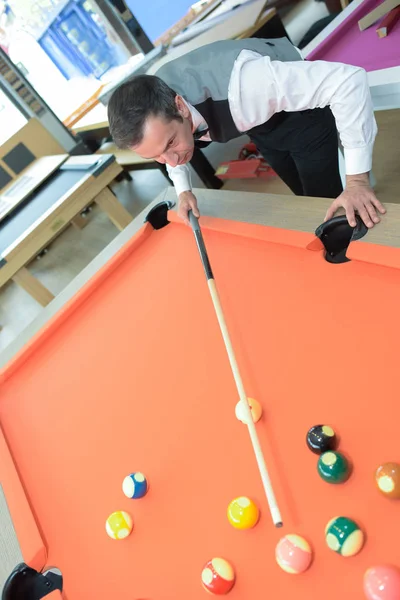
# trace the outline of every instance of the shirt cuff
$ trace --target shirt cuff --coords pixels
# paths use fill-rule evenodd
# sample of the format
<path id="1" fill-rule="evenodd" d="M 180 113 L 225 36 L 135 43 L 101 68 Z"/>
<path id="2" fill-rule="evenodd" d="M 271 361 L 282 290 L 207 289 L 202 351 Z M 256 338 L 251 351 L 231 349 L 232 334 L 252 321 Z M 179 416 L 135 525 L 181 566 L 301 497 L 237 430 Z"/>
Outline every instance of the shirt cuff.
<path id="1" fill-rule="evenodd" d="M 185 191 L 191 191 L 192 187 L 191 185 L 189 167 L 186 165 L 181 165 L 177 167 L 169 167 L 167 164 L 167 170 L 172 181 L 173 181 L 174 187 L 178 196 Z"/>
<path id="2" fill-rule="evenodd" d="M 372 163 L 373 149 L 374 144 L 373 143 L 361 148 L 344 148 L 344 154 L 346 171 L 346 175 L 355 175 L 370 172 L 372 167 Z"/>

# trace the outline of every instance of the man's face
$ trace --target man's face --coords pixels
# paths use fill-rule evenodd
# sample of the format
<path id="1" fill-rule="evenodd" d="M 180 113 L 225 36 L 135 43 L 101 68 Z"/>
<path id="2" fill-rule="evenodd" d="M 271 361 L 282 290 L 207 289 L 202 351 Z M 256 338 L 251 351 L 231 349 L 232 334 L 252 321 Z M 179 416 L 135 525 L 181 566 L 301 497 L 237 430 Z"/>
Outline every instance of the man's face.
<path id="1" fill-rule="evenodd" d="M 131 149 L 143 158 L 153 159 L 160 163 L 169 165 L 173 167 L 186 163 L 192 158 L 194 149 L 194 142 L 192 130 L 192 122 L 190 112 L 180 96 L 176 96 L 176 101 L 177 107 L 183 119 L 183 122 L 176 120 L 168 122 L 161 117 L 152 116 L 147 119 L 145 126 L 143 139 L 140 144 Z"/>

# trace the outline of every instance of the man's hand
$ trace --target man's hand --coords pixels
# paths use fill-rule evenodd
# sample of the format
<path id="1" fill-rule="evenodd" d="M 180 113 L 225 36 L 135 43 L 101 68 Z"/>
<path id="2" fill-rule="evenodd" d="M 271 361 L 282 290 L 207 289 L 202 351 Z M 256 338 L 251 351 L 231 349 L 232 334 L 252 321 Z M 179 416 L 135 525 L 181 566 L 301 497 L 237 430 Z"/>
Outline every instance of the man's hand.
<path id="1" fill-rule="evenodd" d="M 342 206 L 345 210 L 349 225 L 355 228 L 356 224 L 355 213 L 357 212 L 367 227 L 371 228 L 380 221 L 377 211 L 382 214 L 386 214 L 386 210 L 379 201 L 370 185 L 369 180 L 368 173 L 357 175 L 347 176 L 346 188 L 338 198 L 332 203 L 325 216 L 325 222 L 333 217 L 336 211 Z"/>
<path id="2" fill-rule="evenodd" d="M 201 216 L 198 209 L 197 200 L 193 193 L 190 191 L 186 191 L 179 194 L 178 207 L 178 214 L 181 219 L 186 223 L 184 224 L 190 225 L 188 214 L 189 211 L 192 210 L 194 215 L 198 218 Z"/>

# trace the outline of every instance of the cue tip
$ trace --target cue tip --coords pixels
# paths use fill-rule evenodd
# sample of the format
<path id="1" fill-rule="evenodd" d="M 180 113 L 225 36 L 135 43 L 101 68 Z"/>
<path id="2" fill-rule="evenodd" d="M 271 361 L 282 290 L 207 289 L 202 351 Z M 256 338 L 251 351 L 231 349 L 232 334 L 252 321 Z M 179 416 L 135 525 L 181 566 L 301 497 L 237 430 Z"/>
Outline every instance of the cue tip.
<path id="1" fill-rule="evenodd" d="M 276 523 L 275 522 L 275 526 L 278 528 L 279 528 L 283 527 L 283 523 L 284 522 L 280 521 Z"/>

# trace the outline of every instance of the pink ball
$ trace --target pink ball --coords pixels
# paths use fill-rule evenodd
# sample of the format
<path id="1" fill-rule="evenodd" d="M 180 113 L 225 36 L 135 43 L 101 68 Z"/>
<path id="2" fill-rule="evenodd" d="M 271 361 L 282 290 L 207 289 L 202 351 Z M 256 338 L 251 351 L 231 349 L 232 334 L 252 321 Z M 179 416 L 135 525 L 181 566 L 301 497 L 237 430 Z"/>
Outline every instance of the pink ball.
<path id="1" fill-rule="evenodd" d="M 312 551 L 308 542 L 301 536 L 294 534 L 288 534 L 280 539 L 276 547 L 275 555 L 277 563 L 285 572 L 292 574 L 298 574 L 302 573 L 308 569 L 312 560 Z"/>
<path id="2" fill-rule="evenodd" d="M 400 600 L 400 570 L 396 567 L 385 565 L 368 568 L 364 576 L 364 590 L 367 600 Z"/>

